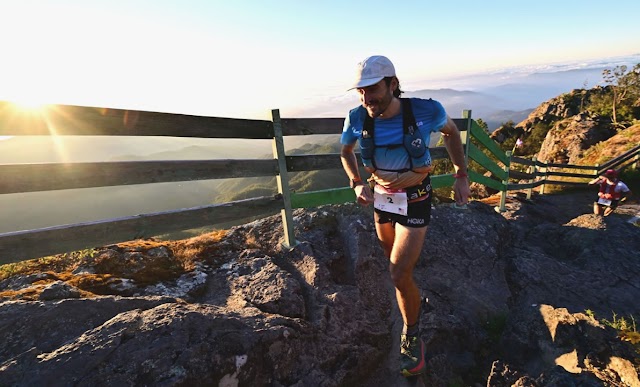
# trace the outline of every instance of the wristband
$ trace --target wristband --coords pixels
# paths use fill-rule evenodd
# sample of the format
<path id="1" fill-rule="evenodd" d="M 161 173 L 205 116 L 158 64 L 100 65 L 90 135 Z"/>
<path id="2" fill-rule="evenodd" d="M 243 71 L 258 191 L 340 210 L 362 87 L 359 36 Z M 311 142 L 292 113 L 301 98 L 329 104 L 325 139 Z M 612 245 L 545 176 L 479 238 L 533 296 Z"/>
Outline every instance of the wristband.
<path id="1" fill-rule="evenodd" d="M 356 179 L 351 179 L 350 183 L 350 187 L 353 188 L 354 188 L 359 185 L 364 185 L 363 181 L 359 178 L 354 178 Z"/>
<path id="2" fill-rule="evenodd" d="M 468 176 L 468 174 L 464 172 L 459 172 L 454 174 L 453 173 L 453 177 L 457 179 L 459 178 L 463 178 Z"/>

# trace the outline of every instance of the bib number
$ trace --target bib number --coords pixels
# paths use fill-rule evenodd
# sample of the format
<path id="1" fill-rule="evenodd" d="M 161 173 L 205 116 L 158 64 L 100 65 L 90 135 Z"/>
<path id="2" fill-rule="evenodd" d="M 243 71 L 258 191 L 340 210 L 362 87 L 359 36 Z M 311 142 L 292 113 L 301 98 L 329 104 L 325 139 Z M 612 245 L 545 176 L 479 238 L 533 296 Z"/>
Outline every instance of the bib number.
<path id="1" fill-rule="evenodd" d="M 379 210 L 392 213 L 406 216 L 408 207 L 407 198 L 407 193 L 403 190 L 388 190 L 377 184 L 374 189 L 374 207 Z"/>
<path id="2" fill-rule="evenodd" d="M 599 198 L 598 203 L 599 204 L 607 206 L 610 206 L 611 204 L 611 200 L 605 199 L 603 198 Z"/>

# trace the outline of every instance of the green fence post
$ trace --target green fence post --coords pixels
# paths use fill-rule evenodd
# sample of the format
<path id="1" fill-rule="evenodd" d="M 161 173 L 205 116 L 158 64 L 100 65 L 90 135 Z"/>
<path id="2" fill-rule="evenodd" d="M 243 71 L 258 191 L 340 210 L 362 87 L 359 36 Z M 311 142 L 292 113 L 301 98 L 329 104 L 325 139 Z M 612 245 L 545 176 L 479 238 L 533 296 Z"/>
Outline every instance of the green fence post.
<path id="1" fill-rule="evenodd" d="M 534 174 L 534 178 L 530 181 L 531 185 L 537 181 L 537 167 L 536 163 L 537 159 L 534 155 L 532 158 L 533 165 L 528 169 L 528 173 L 532 173 Z M 533 189 L 533 187 L 530 187 L 527 192 L 527 200 L 531 200 Z"/>
<path id="2" fill-rule="evenodd" d="M 471 137 L 472 115 L 472 110 L 462 110 L 462 118 L 467 119 L 466 124 L 466 131 L 464 148 L 465 150 L 465 165 L 468 171 L 469 165 L 468 159 L 469 157 L 469 149 L 471 141 Z"/>
<path id="3" fill-rule="evenodd" d="M 274 129 L 274 137 L 272 143 L 272 148 L 274 157 L 278 162 L 279 174 L 275 177 L 277 178 L 278 192 L 282 195 L 284 206 L 281 212 L 284 234 L 284 239 L 283 246 L 289 250 L 298 244 L 295 238 L 293 218 L 292 213 L 291 196 L 288 179 L 288 174 L 285 155 L 285 151 L 283 137 L 282 124 L 279 111 L 278 109 L 272 109 L 272 117 Z"/>
<path id="4" fill-rule="evenodd" d="M 508 184 L 510 164 L 510 160 L 512 153 L 511 151 L 506 151 L 505 153 L 507 160 L 506 159 L 506 164 L 504 166 L 504 171 L 506 172 L 506 176 L 505 180 L 502 181 L 505 186 L 504 189 L 501 194 L 500 204 L 499 211 L 502 212 L 506 211 L 506 198 L 508 190 Z"/>

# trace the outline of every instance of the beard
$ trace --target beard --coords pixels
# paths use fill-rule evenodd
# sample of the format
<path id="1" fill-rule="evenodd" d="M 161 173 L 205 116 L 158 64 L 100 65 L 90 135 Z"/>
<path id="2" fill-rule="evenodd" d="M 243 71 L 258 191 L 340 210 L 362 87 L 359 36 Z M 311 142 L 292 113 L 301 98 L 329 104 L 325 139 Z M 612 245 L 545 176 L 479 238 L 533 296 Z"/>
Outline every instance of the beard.
<path id="1" fill-rule="evenodd" d="M 373 118 L 377 118 L 384 113 L 391 103 L 393 99 L 393 95 L 389 87 L 387 92 L 384 96 L 379 99 L 375 99 L 371 100 L 368 104 L 363 104 L 363 105 L 367 111 L 369 116 Z"/>

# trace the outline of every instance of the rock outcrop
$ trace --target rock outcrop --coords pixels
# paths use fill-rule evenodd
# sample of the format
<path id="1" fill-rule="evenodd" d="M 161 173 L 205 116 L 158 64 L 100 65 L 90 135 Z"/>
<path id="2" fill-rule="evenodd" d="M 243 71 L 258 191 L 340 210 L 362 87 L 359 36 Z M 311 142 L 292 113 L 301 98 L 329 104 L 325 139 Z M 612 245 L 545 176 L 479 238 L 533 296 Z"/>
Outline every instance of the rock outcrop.
<path id="1" fill-rule="evenodd" d="M 142 241 L 102 247 L 64 261 L 51 258 L 34 262 L 30 273 L 16 273 L 0 282 L 0 386 L 52 385 L 355 386 L 404 386 L 408 381 L 397 373 L 398 336 L 402 324 L 385 260 L 376 239 L 371 209 L 350 204 L 295 211 L 296 234 L 300 243 L 290 251 L 279 244 L 282 233 L 280 217 L 271 217 L 236 227 L 224 233 L 176 242 Z M 466 385 L 511 386 L 603 385 L 638 386 L 639 354 L 610 327 L 585 314 L 587 310 L 597 317 L 639 316 L 640 230 L 619 214 L 605 218 L 592 216 L 590 193 L 579 196 L 535 196 L 531 202 L 509 198 L 506 213 L 499 214 L 490 205 L 473 201 L 467 210 L 455 210 L 443 204 L 434 208 L 427 238 L 415 275 L 425 299 L 421 316 L 422 335 L 428 346 L 428 371 L 421 381 L 428 386 Z"/>
<path id="2" fill-rule="evenodd" d="M 538 153 L 537 158 L 545 162 L 553 163 L 576 164 L 583 158 L 584 152 L 599 142 L 607 140 L 616 134 L 616 130 L 612 126 L 610 120 L 587 114 L 580 114 L 564 120 L 557 122 L 547 134 L 542 144 Z"/>
<path id="3" fill-rule="evenodd" d="M 542 141 L 540 148 L 536 148 L 538 160 L 551 163 L 565 163 L 576 164 L 583 156 L 584 152 L 599 142 L 604 141 L 615 135 L 620 127 L 613 125 L 610 119 L 583 109 L 594 95 L 602 95 L 608 89 L 601 87 L 596 87 L 588 90 L 577 89 L 553 98 L 534 109 L 525 120 L 515 125 L 503 125 L 491 133 L 491 138 L 500 143 L 510 138 L 523 138 L 526 144 L 531 136 L 540 136 L 533 141 Z"/>
<path id="4" fill-rule="evenodd" d="M 543 125 L 550 128 L 554 123 L 574 116 L 580 113 L 581 101 L 588 100 L 589 94 L 599 89 L 589 90 L 575 90 L 544 102 L 532 111 L 525 120 L 512 127 L 508 125 L 503 125 L 491 133 L 491 138 L 501 143 L 508 138 L 515 137 L 526 136 L 532 132 L 536 126 Z"/>

